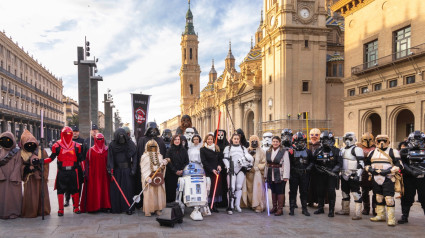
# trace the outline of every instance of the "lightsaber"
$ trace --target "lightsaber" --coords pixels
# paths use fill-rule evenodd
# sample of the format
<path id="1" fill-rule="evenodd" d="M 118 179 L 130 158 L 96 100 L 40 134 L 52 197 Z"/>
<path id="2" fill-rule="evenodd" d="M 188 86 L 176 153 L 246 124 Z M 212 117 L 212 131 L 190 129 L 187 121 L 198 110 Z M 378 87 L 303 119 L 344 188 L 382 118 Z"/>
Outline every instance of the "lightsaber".
<path id="1" fill-rule="evenodd" d="M 211 205 L 211 209 L 213 209 L 213 206 L 216 192 L 218 180 L 219 179 L 219 175 L 217 172 L 216 177 L 216 179 L 214 189 L 212 200 Z"/>
<path id="2" fill-rule="evenodd" d="M 268 193 L 268 186 L 266 181 L 265 183 L 265 187 L 266 199 L 266 203 L 268 216 L 270 216 L 269 202 Z"/>
<path id="3" fill-rule="evenodd" d="M 129 207 L 130 207 L 130 205 L 126 197 L 118 183 L 113 175 L 111 173 L 112 178 L 117 186 L 123 197 Z"/>

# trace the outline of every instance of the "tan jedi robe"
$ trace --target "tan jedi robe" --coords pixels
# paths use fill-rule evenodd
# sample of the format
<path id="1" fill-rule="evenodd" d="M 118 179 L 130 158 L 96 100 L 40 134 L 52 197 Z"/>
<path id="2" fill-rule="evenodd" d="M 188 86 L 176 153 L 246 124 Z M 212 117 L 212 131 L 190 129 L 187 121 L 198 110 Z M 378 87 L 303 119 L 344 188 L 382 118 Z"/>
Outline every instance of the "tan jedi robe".
<path id="1" fill-rule="evenodd" d="M 159 186 L 155 186 L 149 185 L 143 192 L 143 210 L 145 213 L 145 215 L 149 215 L 154 212 L 159 211 L 166 207 L 166 201 L 165 184 Z M 142 155 L 140 163 L 142 183 L 142 187 L 144 188 L 149 184 L 145 181 L 150 175 L 158 169 L 160 165 L 163 161 L 162 155 L 158 152 L 149 152 L 145 148 L 145 153 Z M 155 155 L 158 159 L 158 165 L 153 165 L 151 170 L 151 158 L 154 159 Z M 161 171 L 164 176 L 165 174 L 165 168 Z M 145 145 L 148 146 L 149 142 Z"/>
<path id="2" fill-rule="evenodd" d="M 0 219 L 18 218 L 21 214 L 22 202 L 22 179 L 21 171 L 22 161 L 20 151 L 18 151 L 10 160 L 6 165 L 0 166 Z M 16 147 L 16 140 L 11 132 L 5 132 L 0 135 L 0 137 L 8 137 L 13 141 L 13 145 L 10 149 L 0 148 L 0 158 L 4 158 L 9 152 L 11 150 Z"/>
<path id="3" fill-rule="evenodd" d="M 246 177 L 243 185 L 241 207 L 250 207 L 258 212 L 261 212 L 265 210 L 266 204 L 264 180 L 264 171 L 266 163 L 266 159 L 265 152 L 261 148 L 257 148 L 252 169 L 246 173 Z"/>
<path id="4" fill-rule="evenodd" d="M 24 191 L 22 209 L 22 217 L 29 218 L 33 218 L 41 215 L 41 173 L 39 165 L 33 166 L 39 168 L 33 172 L 28 174 L 24 174 L 24 170 L 25 166 L 31 165 L 32 160 L 36 158 L 41 158 L 41 149 L 38 145 L 38 143 L 34 136 L 26 129 L 21 136 L 21 156 L 23 160 L 22 173 L 23 173 Z M 48 188 L 47 184 L 48 180 L 49 168 L 49 164 L 44 164 L 44 183 L 43 187 L 44 191 L 44 215 L 49 215 L 51 211 Z M 28 152 L 24 150 L 24 145 L 29 142 L 33 142 L 37 144 L 37 155 Z M 47 158 L 48 156 L 44 150 L 44 154 L 43 158 Z"/>

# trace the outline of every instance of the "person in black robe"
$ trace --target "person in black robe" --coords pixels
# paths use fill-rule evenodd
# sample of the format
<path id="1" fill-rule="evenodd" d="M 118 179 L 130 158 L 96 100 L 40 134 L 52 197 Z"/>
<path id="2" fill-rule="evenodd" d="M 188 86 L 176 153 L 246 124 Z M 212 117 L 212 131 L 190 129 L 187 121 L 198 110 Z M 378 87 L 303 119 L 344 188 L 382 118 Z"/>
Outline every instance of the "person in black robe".
<path id="1" fill-rule="evenodd" d="M 115 131 L 113 140 L 109 145 L 107 167 L 108 173 L 115 177 L 116 180 L 130 205 L 133 201 L 134 191 L 134 177 L 136 173 L 137 165 L 137 152 L 135 144 L 131 140 L 123 128 L 120 128 Z M 127 214 L 131 215 L 134 209 L 130 210 L 128 205 L 115 182 L 111 180 L 110 186 L 111 208 L 111 213 L 118 213 L 127 212 Z"/>
<path id="2" fill-rule="evenodd" d="M 140 162 L 140 160 L 145 151 L 146 143 L 152 139 L 153 139 L 157 142 L 159 149 L 160 154 L 165 158 L 166 152 L 166 146 L 161 136 L 160 138 L 160 132 L 156 123 L 157 122 L 148 122 L 147 124 L 147 128 L 145 132 L 144 136 L 139 138 L 137 144 L 137 168 L 135 178 L 135 194 L 139 194 L 142 190 Z M 143 193 L 141 196 L 140 202 L 135 204 L 135 207 L 139 209 L 142 207 L 143 203 Z"/>
<path id="3" fill-rule="evenodd" d="M 228 201 L 227 197 L 228 193 L 227 174 L 227 173 L 226 169 L 222 169 L 220 173 L 222 192 L 222 201 L 216 205 L 219 207 L 222 207 L 227 208 L 228 206 Z M 224 157 L 223 152 L 225 148 L 225 147 L 229 145 L 229 142 L 227 138 L 227 134 L 225 130 L 216 130 L 214 134 L 214 141 L 216 137 L 217 139 L 217 143 L 216 143 L 220 150 L 220 155 L 222 159 Z M 223 165 L 222 168 L 224 168 Z"/>
<path id="4" fill-rule="evenodd" d="M 214 200 L 214 204 L 212 208 L 212 212 L 218 212 L 216 205 L 217 203 L 222 202 L 222 185 L 221 183 L 222 177 L 217 177 L 224 166 L 222 161 L 223 157 L 223 153 L 220 153 L 220 150 L 218 146 L 214 144 L 214 135 L 208 134 L 203 141 L 205 141 L 204 145 L 200 150 L 200 155 L 203 167 L 205 171 L 206 176 L 210 178 L 211 182 L 210 192 L 208 198 L 209 207 L 211 207 L 212 199 L 214 195 L 214 191 L 215 185 L 216 187 L 216 191 Z"/>
<path id="5" fill-rule="evenodd" d="M 178 135 L 174 135 L 172 138 L 172 144 L 170 148 L 167 152 L 165 158 L 170 160 L 169 164 L 168 162 L 164 181 L 165 179 L 166 197 L 167 203 L 174 202 L 176 199 L 176 193 L 178 178 L 182 176 L 185 166 L 189 164 L 189 159 L 187 151 L 181 144 L 181 137 Z"/>

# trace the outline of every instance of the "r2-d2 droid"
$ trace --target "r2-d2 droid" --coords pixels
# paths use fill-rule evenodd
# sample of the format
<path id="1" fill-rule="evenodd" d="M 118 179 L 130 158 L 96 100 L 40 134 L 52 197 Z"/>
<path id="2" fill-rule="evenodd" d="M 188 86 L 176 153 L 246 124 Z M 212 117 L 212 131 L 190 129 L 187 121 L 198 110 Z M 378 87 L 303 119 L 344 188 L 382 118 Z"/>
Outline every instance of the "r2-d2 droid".
<path id="1" fill-rule="evenodd" d="M 185 205 L 188 207 L 194 207 L 194 209 L 190 216 L 193 220 L 198 221 L 203 220 L 203 215 L 212 215 L 208 207 L 208 198 L 209 190 L 211 183 L 210 178 L 205 176 L 204 170 L 200 164 L 196 163 L 189 163 L 185 168 L 183 172 L 183 176 L 179 178 L 178 183 L 178 191 L 176 200 L 180 205 L 184 214 L 184 209 Z M 181 201 L 182 195 L 184 204 Z"/>

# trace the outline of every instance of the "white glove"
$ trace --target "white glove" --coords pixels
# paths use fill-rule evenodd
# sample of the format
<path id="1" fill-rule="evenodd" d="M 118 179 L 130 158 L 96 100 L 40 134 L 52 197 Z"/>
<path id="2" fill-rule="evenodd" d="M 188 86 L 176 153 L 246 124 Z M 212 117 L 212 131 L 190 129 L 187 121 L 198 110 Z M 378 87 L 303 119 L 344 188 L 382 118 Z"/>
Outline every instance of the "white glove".
<path id="1" fill-rule="evenodd" d="M 168 162 L 167 160 L 163 160 L 161 164 L 161 165 L 165 166 L 169 163 Z"/>

